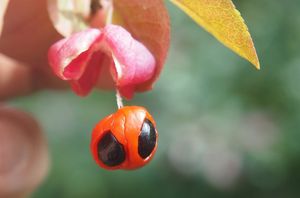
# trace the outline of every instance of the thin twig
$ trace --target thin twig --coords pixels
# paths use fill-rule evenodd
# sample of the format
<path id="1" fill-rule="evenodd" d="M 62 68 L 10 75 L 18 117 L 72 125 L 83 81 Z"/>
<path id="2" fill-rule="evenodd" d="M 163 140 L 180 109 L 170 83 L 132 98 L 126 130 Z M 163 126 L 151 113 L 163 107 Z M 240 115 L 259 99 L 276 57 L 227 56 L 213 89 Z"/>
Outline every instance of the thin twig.
<path id="1" fill-rule="evenodd" d="M 122 108 L 123 106 L 123 100 L 118 89 L 116 89 L 116 98 L 118 109 Z"/>

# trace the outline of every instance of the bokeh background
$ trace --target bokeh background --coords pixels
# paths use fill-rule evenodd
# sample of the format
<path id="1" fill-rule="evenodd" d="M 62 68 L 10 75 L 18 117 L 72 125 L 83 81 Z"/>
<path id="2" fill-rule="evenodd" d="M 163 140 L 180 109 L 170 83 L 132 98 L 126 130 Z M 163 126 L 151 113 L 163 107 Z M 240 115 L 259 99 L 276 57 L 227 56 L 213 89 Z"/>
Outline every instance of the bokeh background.
<path id="1" fill-rule="evenodd" d="M 134 171 L 118 171 L 110 172 L 99 168 L 93 161 L 89 151 L 91 130 L 100 119 L 117 109 L 114 92 L 95 91 L 87 98 L 80 98 L 70 92 L 46 91 L 11 101 L 12 105 L 22 108 L 32 113 L 40 121 L 48 139 L 52 164 L 48 178 L 34 194 L 33 198 L 46 198 L 61 197 L 66 198 L 99 197 L 105 198 L 120 197 L 142 198 L 153 197 L 277 197 L 300 197 L 300 88 L 299 84 L 300 68 L 300 1 L 296 0 L 281 1 L 265 0 L 235 0 L 234 2 L 244 18 L 251 32 L 260 60 L 262 69 L 258 71 L 247 62 L 236 55 L 217 41 L 177 8 L 166 1 L 170 14 L 172 26 L 172 38 L 171 49 L 163 72 L 153 91 L 138 95 L 125 105 L 141 105 L 147 107 L 156 119 L 160 136 L 158 150 L 154 159 L 147 167 Z"/>

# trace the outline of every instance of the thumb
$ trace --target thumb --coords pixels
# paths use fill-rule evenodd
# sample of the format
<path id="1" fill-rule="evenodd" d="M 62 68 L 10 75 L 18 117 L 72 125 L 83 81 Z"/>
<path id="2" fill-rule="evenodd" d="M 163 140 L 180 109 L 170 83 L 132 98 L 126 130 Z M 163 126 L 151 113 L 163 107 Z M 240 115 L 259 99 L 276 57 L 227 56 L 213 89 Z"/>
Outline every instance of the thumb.
<path id="1" fill-rule="evenodd" d="M 48 155 L 46 142 L 36 121 L 32 117 L 25 113 L 11 108 L 5 107 L 0 105 L 0 197 L 11 198 L 19 198 L 28 196 L 42 181 L 48 170 Z"/>

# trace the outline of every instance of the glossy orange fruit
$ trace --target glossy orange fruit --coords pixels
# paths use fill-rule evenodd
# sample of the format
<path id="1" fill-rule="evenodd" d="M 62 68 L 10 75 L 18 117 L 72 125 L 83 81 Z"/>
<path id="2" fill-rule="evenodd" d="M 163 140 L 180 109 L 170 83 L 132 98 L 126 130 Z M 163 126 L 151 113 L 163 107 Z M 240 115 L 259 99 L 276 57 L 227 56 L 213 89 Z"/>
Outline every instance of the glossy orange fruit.
<path id="1" fill-rule="evenodd" d="M 136 169 L 141 167 L 148 163 L 152 158 L 157 148 L 158 133 L 157 133 L 155 121 L 145 108 L 137 106 L 127 106 L 121 108 L 116 112 L 106 117 L 97 124 L 92 133 L 91 150 L 93 157 L 97 164 L 103 168 L 111 170 L 120 169 Z"/>

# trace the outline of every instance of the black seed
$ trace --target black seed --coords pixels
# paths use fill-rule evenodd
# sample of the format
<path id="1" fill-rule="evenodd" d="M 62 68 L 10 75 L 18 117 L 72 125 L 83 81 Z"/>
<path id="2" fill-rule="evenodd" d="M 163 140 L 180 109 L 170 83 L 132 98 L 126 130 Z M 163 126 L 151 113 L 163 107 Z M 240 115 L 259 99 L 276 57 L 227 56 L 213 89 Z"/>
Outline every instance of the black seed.
<path id="1" fill-rule="evenodd" d="M 121 164 L 125 159 L 125 153 L 123 145 L 119 143 L 113 134 L 109 131 L 102 137 L 98 144 L 98 156 L 99 158 L 105 165 L 110 166 L 116 166 Z"/>
<path id="2" fill-rule="evenodd" d="M 141 132 L 138 139 L 138 152 L 141 157 L 145 159 L 146 158 L 149 156 L 155 147 L 156 143 L 156 132 L 155 128 L 149 119 L 145 119 L 141 129 Z"/>

